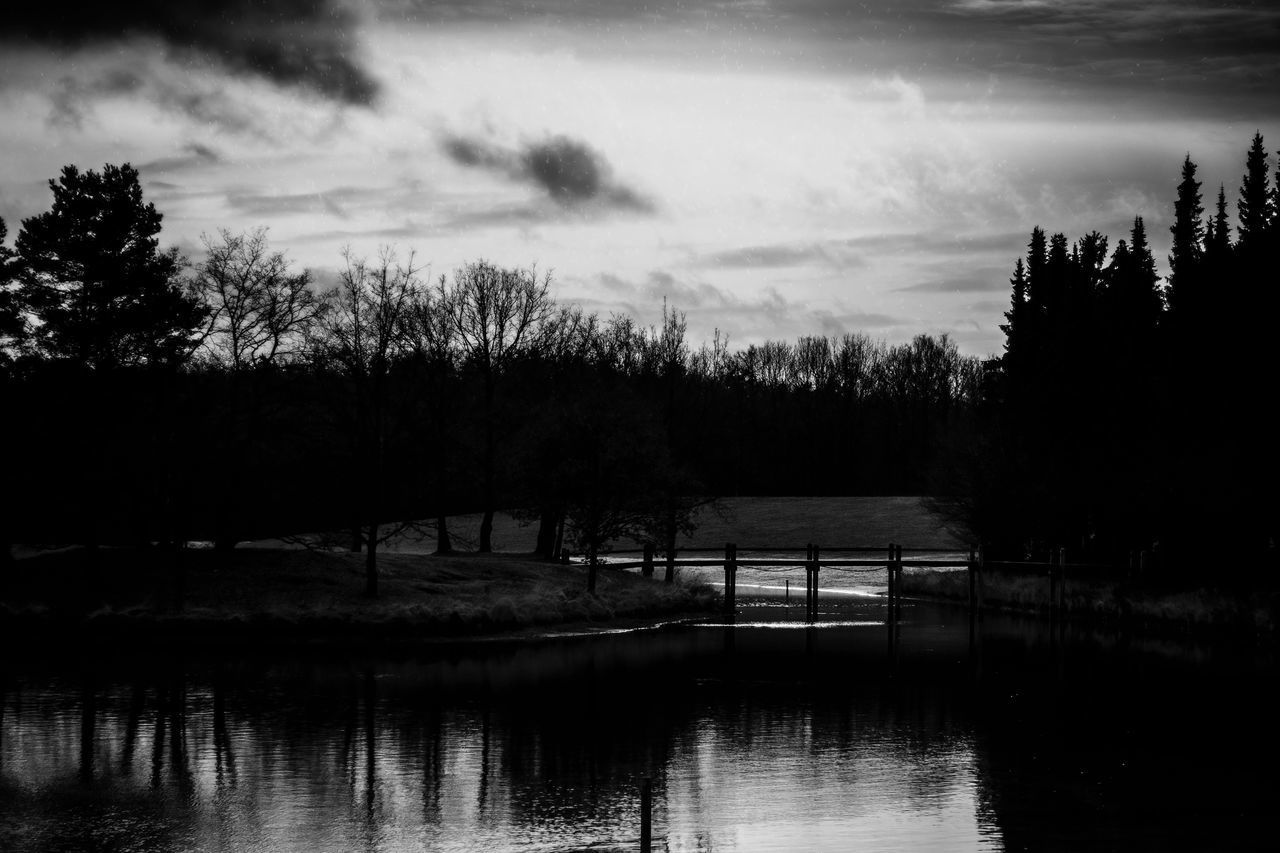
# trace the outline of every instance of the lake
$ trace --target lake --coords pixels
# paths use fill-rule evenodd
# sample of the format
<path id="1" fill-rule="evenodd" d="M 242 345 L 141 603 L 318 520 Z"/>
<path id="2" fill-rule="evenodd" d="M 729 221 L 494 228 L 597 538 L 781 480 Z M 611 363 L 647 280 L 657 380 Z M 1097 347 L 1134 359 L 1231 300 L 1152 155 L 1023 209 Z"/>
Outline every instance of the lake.
<path id="1" fill-rule="evenodd" d="M 373 657 L 315 648 L 225 660 L 194 649 L 160 648 L 141 653 L 95 649 L 77 658 L 8 651 L 0 670 L 0 851 L 605 851 L 639 849 L 641 784 L 653 782 L 653 850 L 1182 850 L 1270 848 L 1278 793 L 1274 655 L 1247 645 L 1158 640 L 990 614 L 974 625 L 960 608 L 908 603 L 896 633 L 885 627 L 882 602 L 859 596 L 832 596 L 812 629 L 797 621 L 800 606 L 748 598 L 733 622 L 516 643 L 431 644 Z"/>

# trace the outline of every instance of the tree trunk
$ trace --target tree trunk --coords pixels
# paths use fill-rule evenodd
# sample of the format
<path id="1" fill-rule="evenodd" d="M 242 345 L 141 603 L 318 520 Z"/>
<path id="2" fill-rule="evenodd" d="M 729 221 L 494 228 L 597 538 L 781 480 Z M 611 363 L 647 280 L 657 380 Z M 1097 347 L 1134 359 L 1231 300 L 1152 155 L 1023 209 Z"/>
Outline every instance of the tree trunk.
<path id="1" fill-rule="evenodd" d="M 540 513 L 539 525 L 535 549 L 535 557 L 542 559 L 551 560 L 555 558 L 554 550 L 556 546 L 558 513 L 552 508 L 544 506 Z"/>
<path id="2" fill-rule="evenodd" d="M 369 525 L 366 541 L 366 581 L 365 594 L 369 597 L 378 597 L 377 546 L 377 536 L 378 526 L 376 522 Z"/>
<path id="3" fill-rule="evenodd" d="M 447 555 L 453 553 L 451 541 L 451 537 L 448 531 L 447 522 L 447 517 L 443 514 L 438 514 L 436 524 L 437 532 L 437 548 L 435 553 L 439 555 Z"/>
<path id="4" fill-rule="evenodd" d="M 587 559 L 588 566 L 587 593 L 594 595 L 596 591 L 598 558 L 596 550 L 591 548 Z"/>

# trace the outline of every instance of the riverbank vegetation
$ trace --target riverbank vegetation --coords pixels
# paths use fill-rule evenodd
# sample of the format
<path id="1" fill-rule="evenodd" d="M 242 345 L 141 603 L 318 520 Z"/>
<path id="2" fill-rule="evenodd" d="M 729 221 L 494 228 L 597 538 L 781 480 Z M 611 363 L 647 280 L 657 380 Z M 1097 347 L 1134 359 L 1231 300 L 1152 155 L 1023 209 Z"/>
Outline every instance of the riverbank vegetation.
<path id="1" fill-rule="evenodd" d="M 1176 191 L 1170 273 L 1162 279 L 1141 216 L 1112 250 L 1109 237 L 1094 231 L 1073 242 L 1037 227 L 1013 272 L 1004 354 L 986 360 L 961 354 L 949 338 L 924 335 L 894 346 L 857 333 L 732 347 L 722 336 L 691 343 L 679 306 L 666 306 L 660 326 L 645 328 L 627 316 L 600 317 L 554 299 L 550 274 L 475 261 L 430 281 L 412 252 L 386 249 L 371 259 L 345 253 L 335 286 L 324 288 L 269 242 L 266 229 L 206 235 L 203 254 L 189 260 L 158 244 L 162 215 L 143 199 L 139 174 L 128 165 L 85 171 L 69 166 L 51 183 L 51 210 L 23 220 L 11 250 L 0 222 L 0 372 L 5 480 L 0 549 L 5 572 L 22 574 L 8 547 L 15 543 L 78 544 L 91 562 L 110 546 L 183 555 L 194 542 L 227 553 L 239 542 L 277 536 L 362 554 L 364 594 L 383 594 L 380 548 L 410 525 L 430 524 L 437 553 L 492 552 L 494 513 L 507 508 L 536 528 L 533 556 L 551 565 L 571 552 L 586 557 L 585 587 L 598 592 L 597 557 L 618 542 L 651 542 L 662 556 L 696 528 L 709 495 L 934 494 L 965 539 L 983 544 L 990 559 L 1041 559 L 1065 546 L 1069 561 L 1111 565 L 1118 575 L 1248 589 L 1275 588 L 1277 451 L 1265 402 L 1277 365 L 1267 326 L 1276 315 L 1277 203 L 1261 136 L 1248 151 L 1233 221 L 1223 186 L 1207 220 L 1194 162 L 1187 157 Z M 482 516 L 474 542 L 455 541 L 446 518 L 467 511 Z"/>
<path id="2" fill-rule="evenodd" d="M 379 558 L 380 595 L 376 598 L 356 594 L 365 569 L 361 555 L 302 548 L 238 548 L 225 553 L 203 548 L 174 551 L 103 548 L 92 557 L 79 547 L 21 557 L 15 571 L 7 573 L 0 602 L 0 625 L 36 636 L 64 633 L 112 638 L 171 636 L 194 640 L 241 641 L 301 641 L 358 640 L 375 642 L 516 632 L 552 626 L 592 630 L 607 623 L 687 617 L 712 610 L 717 599 L 708 586 L 687 583 L 661 584 L 624 572 L 602 571 L 594 595 L 585 591 L 585 565 L 551 565 L 513 554 L 462 554 L 446 556 L 388 553 Z"/>

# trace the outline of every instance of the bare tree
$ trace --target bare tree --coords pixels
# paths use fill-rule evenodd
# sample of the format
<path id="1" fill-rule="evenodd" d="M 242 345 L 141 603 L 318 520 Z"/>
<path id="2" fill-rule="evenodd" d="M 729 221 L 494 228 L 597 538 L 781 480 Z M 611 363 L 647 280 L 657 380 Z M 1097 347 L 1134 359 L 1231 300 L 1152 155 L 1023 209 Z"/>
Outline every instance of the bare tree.
<path id="1" fill-rule="evenodd" d="M 205 234 L 206 260 L 197 267 L 196 284 L 206 303 L 212 309 L 209 334 L 205 342 L 206 349 L 219 363 L 236 372 L 260 363 L 292 358 L 300 354 L 310 326 L 315 320 L 320 303 L 311 289 L 311 273 L 307 270 L 292 272 L 290 262 L 283 252 L 269 250 L 266 227 L 236 235 L 223 228 L 216 239 Z"/>
<path id="2" fill-rule="evenodd" d="M 355 257 L 346 249 L 338 287 L 326 293 L 310 343 L 313 361 L 323 376 L 333 381 L 339 392 L 335 399 L 342 424 L 350 440 L 354 459 L 353 480 L 356 524 L 366 549 L 366 595 L 375 596 L 378 589 L 377 546 L 403 529 L 404 524 L 385 528 L 387 446 L 397 422 L 391 391 L 392 369 L 408 350 L 407 327 L 415 301 L 421 298 L 423 287 L 412 253 L 402 265 L 392 249 L 384 247 L 374 262 Z"/>
<path id="3" fill-rule="evenodd" d="M 434 494 L 436 505 L 437 554 L 450 554 L 454 548 L 448 528 L 443 496 L 445 482 L 454 472 L 448 470 L 446 446 L 452 434 L 455 407 L 449 403 L 456 394 L 458 352 L 457 335 L 449 307 L 446 280 L 442 275 L 435 286 L 416 290 L 407 308 L 404 326 L 406 348 L 415 365 L 420 391 L 413 396 L 428 410 L 423 411 L 426 437 L 431 450 L 423 475 Z"/>
<path id="4" fill-rule="evenodd" d="M 545 345 L 558 315 L 550 291 L 550 274 L 538 275 L 536 269 L 504 269 L 482 259 L 455 270 L 451 286 L 441 289 L 463 358 L 478 371 L 482 388 L 482 443 L 481 477 L 483 516 L 480 531 L 479 551 L 492 551 L 492 529 L 496 498 L 498 435 L 497 399 L 500 382 L 511 364 L 518 358 Z"/>

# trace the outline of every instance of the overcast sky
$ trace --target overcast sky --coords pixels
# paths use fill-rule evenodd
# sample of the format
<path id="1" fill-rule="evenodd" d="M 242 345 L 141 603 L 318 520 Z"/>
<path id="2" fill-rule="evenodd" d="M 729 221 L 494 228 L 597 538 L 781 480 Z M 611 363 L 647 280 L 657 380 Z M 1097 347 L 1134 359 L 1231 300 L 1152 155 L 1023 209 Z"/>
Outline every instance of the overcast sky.
<path id="1" fill-rule="evenodd" d="M 615 310 L 656 322 L 664 299 L 687 314 L 695 341 L 726 331 L 732 345 L 807 334 L 861 331 L 896 342 L 922 332 L 948 332 L 971 354 L 999 352 L 1010 270 L 1034 224 L 1075 237 L 1095 227 L 1117 240 L 1143 214 L 1164 272 L 1174 191 L 1184 153 L 1193 155 L 1210 198 L 1224 182 L 1232 207 L 1254 130 L 1280 146 L 1280 11 L 1275 4 L 1123 0 L 720 0 L 452 0 L 207 0 L 192 4 L 147 0 L 83 15 L 70 0 L 45 0 L 5 11 L 0 32 L 0 214 L 15 233 L 22 218 L 49 209 L 47 182 L 65 164 L 134 163 L 165 221 L 163 239 L 199 261 L 201 234 L 267 225 L 274 245 L 323 275 L 338 266 L 344 245 L 363 255 L 390 243 L 442 274 L 473 258 L 552 270 L 558 296 L 605 315 Z"/>

